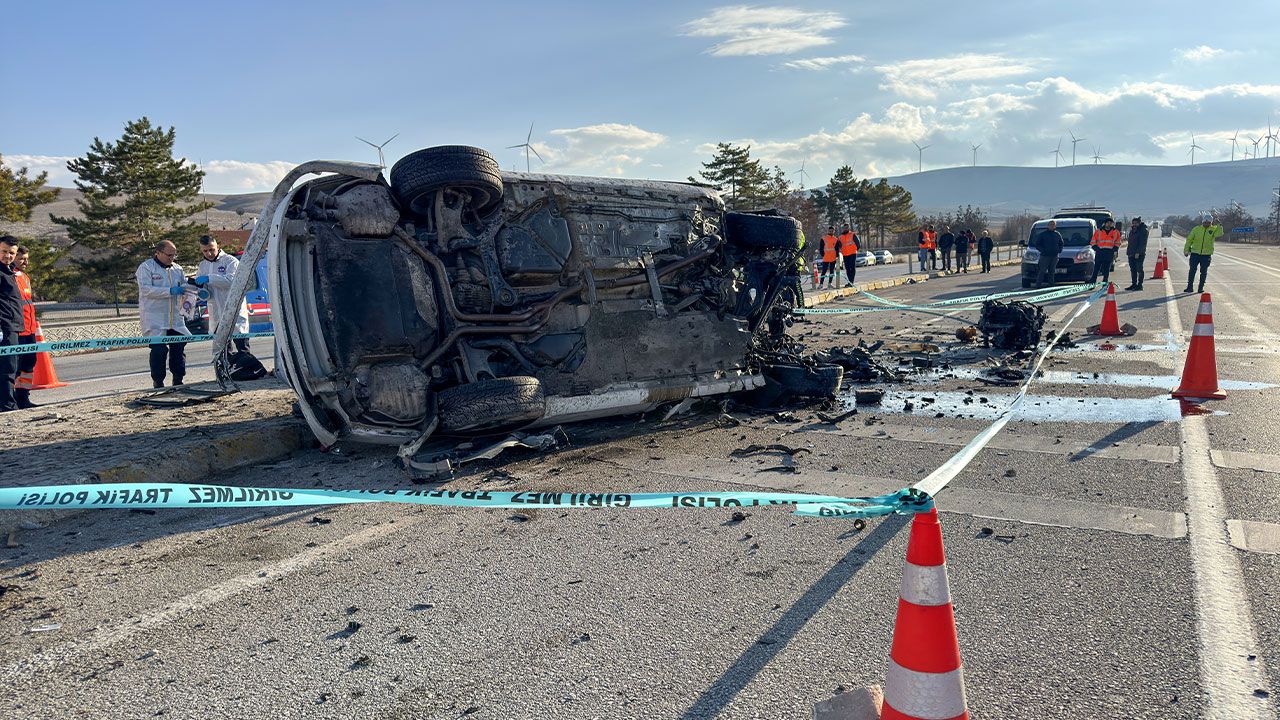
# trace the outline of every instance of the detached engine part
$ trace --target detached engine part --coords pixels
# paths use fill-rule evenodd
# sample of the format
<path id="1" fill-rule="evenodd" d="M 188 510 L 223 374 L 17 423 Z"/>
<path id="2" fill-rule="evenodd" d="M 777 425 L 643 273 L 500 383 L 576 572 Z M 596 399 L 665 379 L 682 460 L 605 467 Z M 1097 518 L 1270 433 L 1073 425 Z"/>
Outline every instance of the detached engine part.
<path id="1" fill-rule="evenodd" d="M 1039 306 L 1023 301 L 1014 300 L 1010 301 L 988 300 L 983 303 L 980 319 L 977 328 L 982 332 L 985 345 L 1010 350 L 1023 350 L 1036 347 L 1041 339 L 1041 332 L 1046 319 L 1044 312 Z"/>

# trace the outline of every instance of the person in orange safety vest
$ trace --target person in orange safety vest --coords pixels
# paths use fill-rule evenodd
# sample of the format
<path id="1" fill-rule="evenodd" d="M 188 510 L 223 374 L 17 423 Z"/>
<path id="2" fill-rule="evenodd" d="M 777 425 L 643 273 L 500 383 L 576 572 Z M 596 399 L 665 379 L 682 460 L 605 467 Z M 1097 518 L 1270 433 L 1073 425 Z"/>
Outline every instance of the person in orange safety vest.
<path id="1" fill-rule="evenodd" d="M 856 260 L 859 249 L 858 237 L 851 231 L 850 227 L 846 225 L 839 237 L 840 253 L 843 259 L 846 276 L 850 285 L 855 282 L 856 270 Z"/>
<path id="2" fill-rule="evenodd" d="M 838 279 L 835 272 L 838 255 L 839 240 L 834 232 L 834 226 L 829 226 L 828 232 L 822 239 L 822 259 L 820 283 L 817 287 L 823 287 L 829 283 L 831 287 L 836 287 Z"/>
<path id="3" fill-rule="evenodd" d="M 1095 250 L 1095 261 L 1093 271 L 1089 280 L 1090 284 L 1097 282 L 1098 276 L 1101 270 L 1104 282 L 1109 282 L 1109 275 L 1117 252 L 1121 244 L 1121 233 L 1115 226 L 1113 220 L 1108 219 L 1103 222 L 1102 228 L 1095 230 L 1091 242 Z"/>
<path id="4" fill-rule="evenodd" d="M 29 263 L 29 250 L 23 246 L 19 246 L 12 267 L 22 299 L 22 312 L 23 326 L 19 335 L 18 344 L 32 344 L 36 342 L 37 322 L 33 291 L 30 278 L 25 272 Z M 14 399 L 19 410 L 38 406 L 30 400 L 34 371 L 38 357 L 37 353 L 27 353 L 18 356 L 17 365 L 18 373 L 14 388 Z"/>

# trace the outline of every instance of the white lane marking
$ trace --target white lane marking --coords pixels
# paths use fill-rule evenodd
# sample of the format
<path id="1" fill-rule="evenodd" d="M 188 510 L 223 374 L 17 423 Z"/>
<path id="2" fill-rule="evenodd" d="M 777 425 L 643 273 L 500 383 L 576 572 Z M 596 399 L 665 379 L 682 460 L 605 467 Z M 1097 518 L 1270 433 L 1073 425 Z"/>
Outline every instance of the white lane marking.
<path id="1" fill-rule="evenodd" d="M 1197 612 L 1197 628 L 1201 646 L 1199 656 L 1200 674 L 1207 696 L 1206 717 L 1228 720 L 1272 720 L 1275 716 L 1268 698 L 1255 695 L 1255 690 L 1269 690 L 1267 675 L 1260 655 L 1240 564 L 1227 532 L 1225 502 L 1210 455 L 1211 449 L 1206 416 L 1190 415 L 1179 423 L 1190 549 L 1194 575 Z M 1169 275 L 1165 278 L 1168 322 L 1171 330 L 1178 331 L 1182 326 Z"/>
<path id="2" fill-rule="evenodd" d="M 1232 545 L 1239 549 L 1251 552 L 1266 554 L 1280 554 L 1280 524 L 1249 520 L 1231 519 L 1226 521 Z"/>
<path id="3" fill-rule="evenodd" d="M 1245 259 L 1237 256 L 1219 252 L 1214 254 L 1262 271 L 1267 274 L 1280 278 L 1280 268 L 1276 268 L 1254 261 Z"/>
<path id="4" fill-rule="evenodd" d="M 1244 297 L 1233 287 L 1230 279 L 1224 279 L 1220 275 L 1210 275 L 1210 283 L 1209 291 L 1233 306 L 1235 311 L 1234 318 L 1240 322 L 1250 334 L 1256 337 L 1273 334 L 1271 329 L 1257 320 L 1250 308 L 1257 300 Z M 1180 262 L 1184 267 L 1189 267 L 1186 258 L 1179 255 Z M 1185 334 L 1181 326 L 1173 328 L 1181 336 Z M 1166 277 L 1166 282 L 1172 284 L 1171 272 Z"/>
<path id="5" fill-rule="evenodd" d="M 233 577 L 175 600 L 158 609 L 143 613 L 126 624 L 113 625 L 105 624 L 95 633 L 80 641 L 73 641 L 45 650 L 5 668 L 3 676 L 8 681 L 39 678 L 40 674 L 65 664 L 80 655 L 102 651 L 114 645 L 124 642 L 133 636 L 173 622 L 190 613 L 223 601 L 240 593 L 295 572 L 329 557 L 344 554 L 419 523 L 423 516 L 414 516 L 371 526 L 355 533 L 307 550 L 252 572 Z"/>

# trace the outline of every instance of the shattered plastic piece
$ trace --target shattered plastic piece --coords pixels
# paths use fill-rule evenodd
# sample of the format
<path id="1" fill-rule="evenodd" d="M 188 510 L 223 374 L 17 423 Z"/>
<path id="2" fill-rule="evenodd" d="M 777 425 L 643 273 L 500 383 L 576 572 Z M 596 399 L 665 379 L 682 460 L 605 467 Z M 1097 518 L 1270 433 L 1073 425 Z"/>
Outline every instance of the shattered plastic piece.
<path id="1" fill-rule="evenodd" d="M 513 433 L 508 438 L 465 456 L 448 456 L 432 461 L 422 462 L 402 457 L 397 458 L 411 473 L 415 480 L 431 480 L 452 475 L 458 466 L 478 460 L 495 458 L 505 450 L 514 447 L 521 447 L 538 451 L 554 450 L 559 444 L 555 434 L 564 432 L 558 427 L 553 432 L 537 435 L 526 435 L 522 433 Z"/>
<path id="2" fill-rule="evenodd" d="M 831 415 L 820 411 L 815 414 L 823 423 L 836 425 L 857 413 L 857 406 L 843 413 L 836 415 Z"/>
<path id="3" fill-rule="evenodd" d="M 860 389 L 855 392 L 855 402 L 859 405 L 870 405 L 879 404 L 882 400 L 884 396 L 884 390 L 876 389 Z"/>

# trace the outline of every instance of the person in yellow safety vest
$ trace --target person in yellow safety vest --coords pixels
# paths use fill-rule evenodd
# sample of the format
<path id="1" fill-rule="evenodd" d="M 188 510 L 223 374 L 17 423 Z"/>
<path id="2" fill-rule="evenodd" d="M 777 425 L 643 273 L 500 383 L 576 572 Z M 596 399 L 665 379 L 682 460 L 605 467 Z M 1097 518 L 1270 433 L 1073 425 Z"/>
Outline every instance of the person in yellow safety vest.
<path id="1" fill-rule="evenodd" d="M 1115 228 L 1113 220 L 1108 219 L 1103 221 L 1103 226 L 1095 231 L 1092 237 L 1092 244 L 1095 250 L 1095 261 L 1093 271 L 1089 280 L 1090 284 L 1097 282 L 1100 270 L 1103 277 L 1103 282 L 1109 282 L 1109 277 L 1116 253 L 1121 245 L 1121 232 Z"/>
<path id="2" fill-rule="evenodd" d="M 1184 246 L 1184 256 L 1189 257 L 1189 271 L 1187 284 L 1183 291 L 1190 294 L 1197 268 L 1200 270 L 1198 292 L 1204 293 L 1205 284 L 1215 245 L 1215 240 L 1223 235 L 1223 229 L 1209 217 L 1204 217 L 1201 224 L 1191 230 L 1186 239 Z"/>
<path id="3" fill-rule="evenodd" d="M 29 249 L 19 245 L 12 267 L 22 298 L 23 327 L 20 333 L 18 344 L 32 344 L 36 342 L 37 332 L 37 321 L 33 290 L 29 276 L 25 272 L 29 264 Z M 33 352 L 19 355 L 17 362 L 18 373 L 14 388 L 14 399 L 20 410 L 39 406 L 30 400 L 30 395 L 33 385 L 33 374 L 39 355 Z"/>
<path id="4" fill-rule="evenodd" d="M 829 226 L 828 232 L 822 239 L 822 263 L 819 287 L 829 284 L 834 288 L 837 283 L 837 278 L 835 271 L 838 255 L 837 250 L 839 241 L 834 232 L 834 226 Z"/>
<path id="5" fill-rule="evenodd" d="M 840 251 L 843 260 L 846 276 L 850 285 L 854 284 L 856 275 L 856 260 L 859 249 L 858 237 L 851 231 L 850 227 L 845 225 L 842 233 L 839 237 Z"/>
<path id="6" fill-rule="evenodd" d="M 177 247 L 168 240 L 156 244 L 154 256 L 141 264 L 134 275 L 139 288 L 139 309 L 141 334 L 148 337 L 163 336 L 187 336 L 191 334 L 185 324 L 183 305 L 187 280 L 182 267 L 176 263 Z M 154 387 L 159 388 L 164 386 L 166 362 L 173 377 L 173 386 L 181 386 L 185 373 L 185 342 L 155 343 L 150 345 L 150 372 Z"/>

